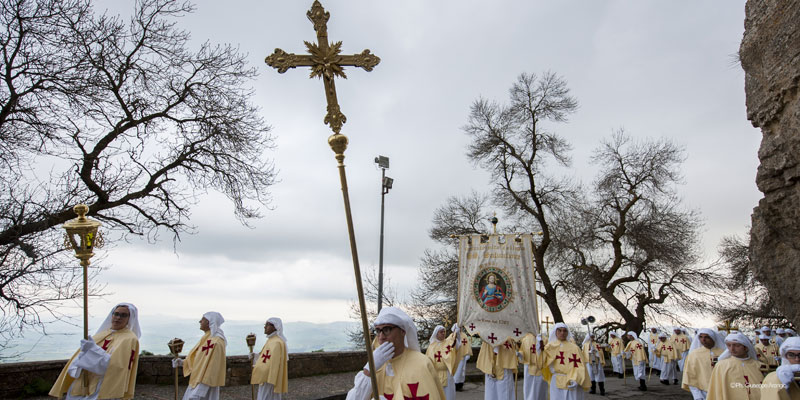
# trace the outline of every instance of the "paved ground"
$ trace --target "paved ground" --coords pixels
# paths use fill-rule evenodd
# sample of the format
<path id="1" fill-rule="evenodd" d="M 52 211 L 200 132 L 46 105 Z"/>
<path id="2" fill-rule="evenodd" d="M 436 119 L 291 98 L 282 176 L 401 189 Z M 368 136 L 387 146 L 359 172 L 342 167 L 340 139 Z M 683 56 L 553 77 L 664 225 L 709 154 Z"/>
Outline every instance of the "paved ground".
<path id="1" fill-rule="evenodd" d="M 601 396 L 598 394 L 592 395 L 587 393 L 586 400 L 596 400 L 607 399 L 611 400 L 628 399 L 641 399 L 657 397 L 660 400 L 691 400 L 693 396 L 688 392 L 680 389 L 680 385 L 663 385 L 659 383 L 658 379 L 654 376 L 648 384 L 648 391 L 644 392 L 638 390 L 638 383 L 634 384 L 631 378 L 627 378 L 627 385 L 623 384 L 623 379 L 615 378 L 607 378 L 606 387 L 606 396 Z M 459 400 L 479 400 L 484 398 L 483 387 L 483 381 L 479 382 L 469 382 L 465 383 L 463 392 L 457 392 L 456 398 Z M 517 399 L 522 399 L 522 382 L 518 380 L 517 387 Z"/>
<path id="2" fill-rule="evenodd" d="M 345 394 L 352 386 L 355 373 L 344 373 L 312 377 L 289 379 L 289 394 L 283 398 L 288 400 L 343 399 Z M 627 378 L 627 385 L 623 384 L 623 379 L 608 377 L 606 385 L 606 396 L 592 395 L 587 394 L 587 400 L 593 400 L 644 399 L 648 396 L 657 396 L 659 400 L 691 400 L 691 395 L 676 385 L 665 386 L 659 383 L 658 379 L 654 375 L 648 384 L 649 391 L 644 392 L 638 391 L 638 383 L 634 383 L 632 378 Z M 456 397 L 460 400 L 474 400 L 483 399 L 483 377 L 473 364 L 468 364 L 468 380 L 465 384 L 462 392 L 458 392 Z M 135 399 L 160 400 L 173 400 L 175 395 L 173 386 L 157 385 L 137 385 Z M 220 399 L 241 400 L 251 400 L 250 386 L 231 386 L 222 388 Z M 518 399 L 522 399 L 522 380 L 517 385 Z M 181 387 L 178 396 L 178 400 L 182 398 L 185 387 Z M 32 400 L 53 400 L 48 397 L 37 397 Z"/>

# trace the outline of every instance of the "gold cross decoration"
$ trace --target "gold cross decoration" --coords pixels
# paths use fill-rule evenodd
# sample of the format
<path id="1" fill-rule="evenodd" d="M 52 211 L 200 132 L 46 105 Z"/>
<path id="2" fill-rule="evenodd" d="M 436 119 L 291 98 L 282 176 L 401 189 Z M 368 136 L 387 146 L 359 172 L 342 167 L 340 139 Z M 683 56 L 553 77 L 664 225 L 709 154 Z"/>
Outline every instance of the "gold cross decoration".
<path id="1" fill-rule="evenodd" d="M 720 326 L 717 327 L 721 331 L 725 331 L 729 335 L 731 331 L 735 330 L 739 331 L 739 327 L 735 327 L 731 326 L 731 321 L 726 319 L 724 325 Z"/>
<path id="2" fill-rule="evenodd" d="M 300 55 L 288 53 L 278 48 L 264 60 L 268 65 L 277 69 L 279 73 L 284 73 L 290 68 L 301 66 L 311 68 L 310 78 L 319 77 L 323 79 L 327 104 L 327 113 L 323 122 L 328 125 L 335 134 L 339 134 L 342 126 L 346 121 L 345 115 L 341 112 L 336 95 L 334 77 L 347 78 L 343 67 L 347 66 L 360 67 L 369 72 L 380 62 L 380 58 L 372 54 L 368 48 L 361 53 L 352 55 L 340 55 L 342 42 L 328 43 L 327 22 L 330 17 L 330 13 L 326 11 L 319 2 L 315 0 L 311 8 L 306 15 L 313 24 L 317 35 L 317 44 L 304 41 L 309 55 Z"/>
<path id="3" fill-rule="evenodd" d="M 546 325 L 546 333 L 549 334 L 549 325 L 552 323 L 554 323 L 554 321 L 550 321 L 549 316 L 546 316 L 546 319 L 543 321 L 540 322 L 543 323 Z"/>
<path id="4" fill-rule="evenodd" d="M 337 161 L 344 203 L 344 208 L 350 243 L 364 339 L 370 371 L 376 371 L 372 352 L 369 325 L 367 320 L 365 303 L 352 216 L 344 162 L 344 153 L 348 144 L 348 138 L 340 132 L 346 118 L 340 109 L 336 95 L 334 77 L 346 78 L 344 66 L 360 67 L 370 72 L 381 60 L 367 50 L 355 55 L 340 55 L 342 42 L 328 43 L 327 22 L 331 15 L 323 8 L 319 1 L 315 0 L 311 8 L 306 14 L 309 20 L 313 23 L 317 36 L 318 43 L 304 42 L 310 55 L 298 55 L 278 49 L 264 60 L 268 65 L 277 69 L 279 73 L 284 73 L 290 68 L 305 66 L 311 68 L 310 78 L 319 77 L 323 79 L 327 104 L 327 112 L 324 121 L 334 133 L 328 138 L 328 144 L 334 152 Z M 375 373 L 370 375 L 374 399 L 379 399 L 376 375 Z"/>

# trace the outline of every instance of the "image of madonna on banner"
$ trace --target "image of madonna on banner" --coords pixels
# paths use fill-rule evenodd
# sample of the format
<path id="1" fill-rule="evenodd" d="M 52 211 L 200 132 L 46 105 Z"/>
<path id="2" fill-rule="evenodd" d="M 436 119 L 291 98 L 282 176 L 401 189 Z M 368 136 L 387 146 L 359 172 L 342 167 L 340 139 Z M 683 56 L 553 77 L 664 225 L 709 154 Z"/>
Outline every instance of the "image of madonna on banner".
<path id="1" fill-rule="evenodd" d="M 459 287 L 458 316 L 459 324 L 465 327 L 469 335 L 479 335 L 482 340 L 494 346 L 504 343 L 508 337 L 517 341 L 528 333 L 539 334 L 539 328 L 534 273 L 531 256 L 532 252 L 532 234 L 494 234 L 492 235 L 465 235 L 459 237 Z"/>

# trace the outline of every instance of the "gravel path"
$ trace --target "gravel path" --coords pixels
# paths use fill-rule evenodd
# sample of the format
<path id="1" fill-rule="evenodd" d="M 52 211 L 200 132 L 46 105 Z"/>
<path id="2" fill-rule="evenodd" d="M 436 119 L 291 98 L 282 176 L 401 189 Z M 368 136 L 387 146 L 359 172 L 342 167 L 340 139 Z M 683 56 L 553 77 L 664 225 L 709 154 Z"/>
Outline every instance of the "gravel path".
<path id="1" fill-rule="evenodd" d="M 289 379 L 289 393 L 283 397 L 287 400 L 344 399 L 347 391 L 352 387 L 355 372 Z M 661 385 L 656 377 L 652 377 L 648 384 L 649 390 L 643 393 L 637 389 L 638 385 L 630 378 L 624 383 L 622 379 L 607 377 L 606 387 L 607 395 L 603 396 L 586 394 L 586 400 L 599 400 L 603 399 L 614 400 L 641 399 L 656 397 L 660 400 L 692 400 L 689 392 L 680 389 L 679 385 Z M 468 380 L 462 392 L 458 392 L 456 397 L 460 400 L 476 400 L 483 399 L 483 375 L 475 368 L 475 364 L 468 364 L 467 376 Z M 136 399 L 159 400 L 174 400 L 175 395 L 173 386 L 165 385 L 140 385 L 136 387 Z M 243 385 L 222 387 L 220 398 L 227 400 L 251 400 L 250 386 Z M 518 382 L 518 398 L 522 397 L 522 383 L 521 378 Z M 182 398 L 185 387 L 180 387 L 178 399 Z M 53 400 L 49 397 L 29 398 L 35 400 Z"/>

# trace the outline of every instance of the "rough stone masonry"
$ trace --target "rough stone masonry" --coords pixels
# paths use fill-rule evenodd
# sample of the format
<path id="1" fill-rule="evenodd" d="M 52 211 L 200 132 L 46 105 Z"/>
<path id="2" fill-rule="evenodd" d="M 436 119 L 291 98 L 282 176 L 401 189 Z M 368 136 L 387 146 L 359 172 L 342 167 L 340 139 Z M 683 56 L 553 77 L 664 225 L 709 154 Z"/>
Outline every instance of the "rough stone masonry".
<path id="1" fill-rule="evenodd" d="M 745 84 L 747 116 L 754 126 L 762 129 L 762 140 L 758 154 L 760 162 L 756 178 L 757 186 L 764 196 L 753 211 L 750 244 L 751 265 L 755 274 L 774 295 L 778 309 L 796 325 L 800 325 L 800 279 L 800 178 L 800 63 L 800 0 L 748 0 L 746 4 L 745 30 L 739 53 L 741 64 L 745 72 Z"/>

